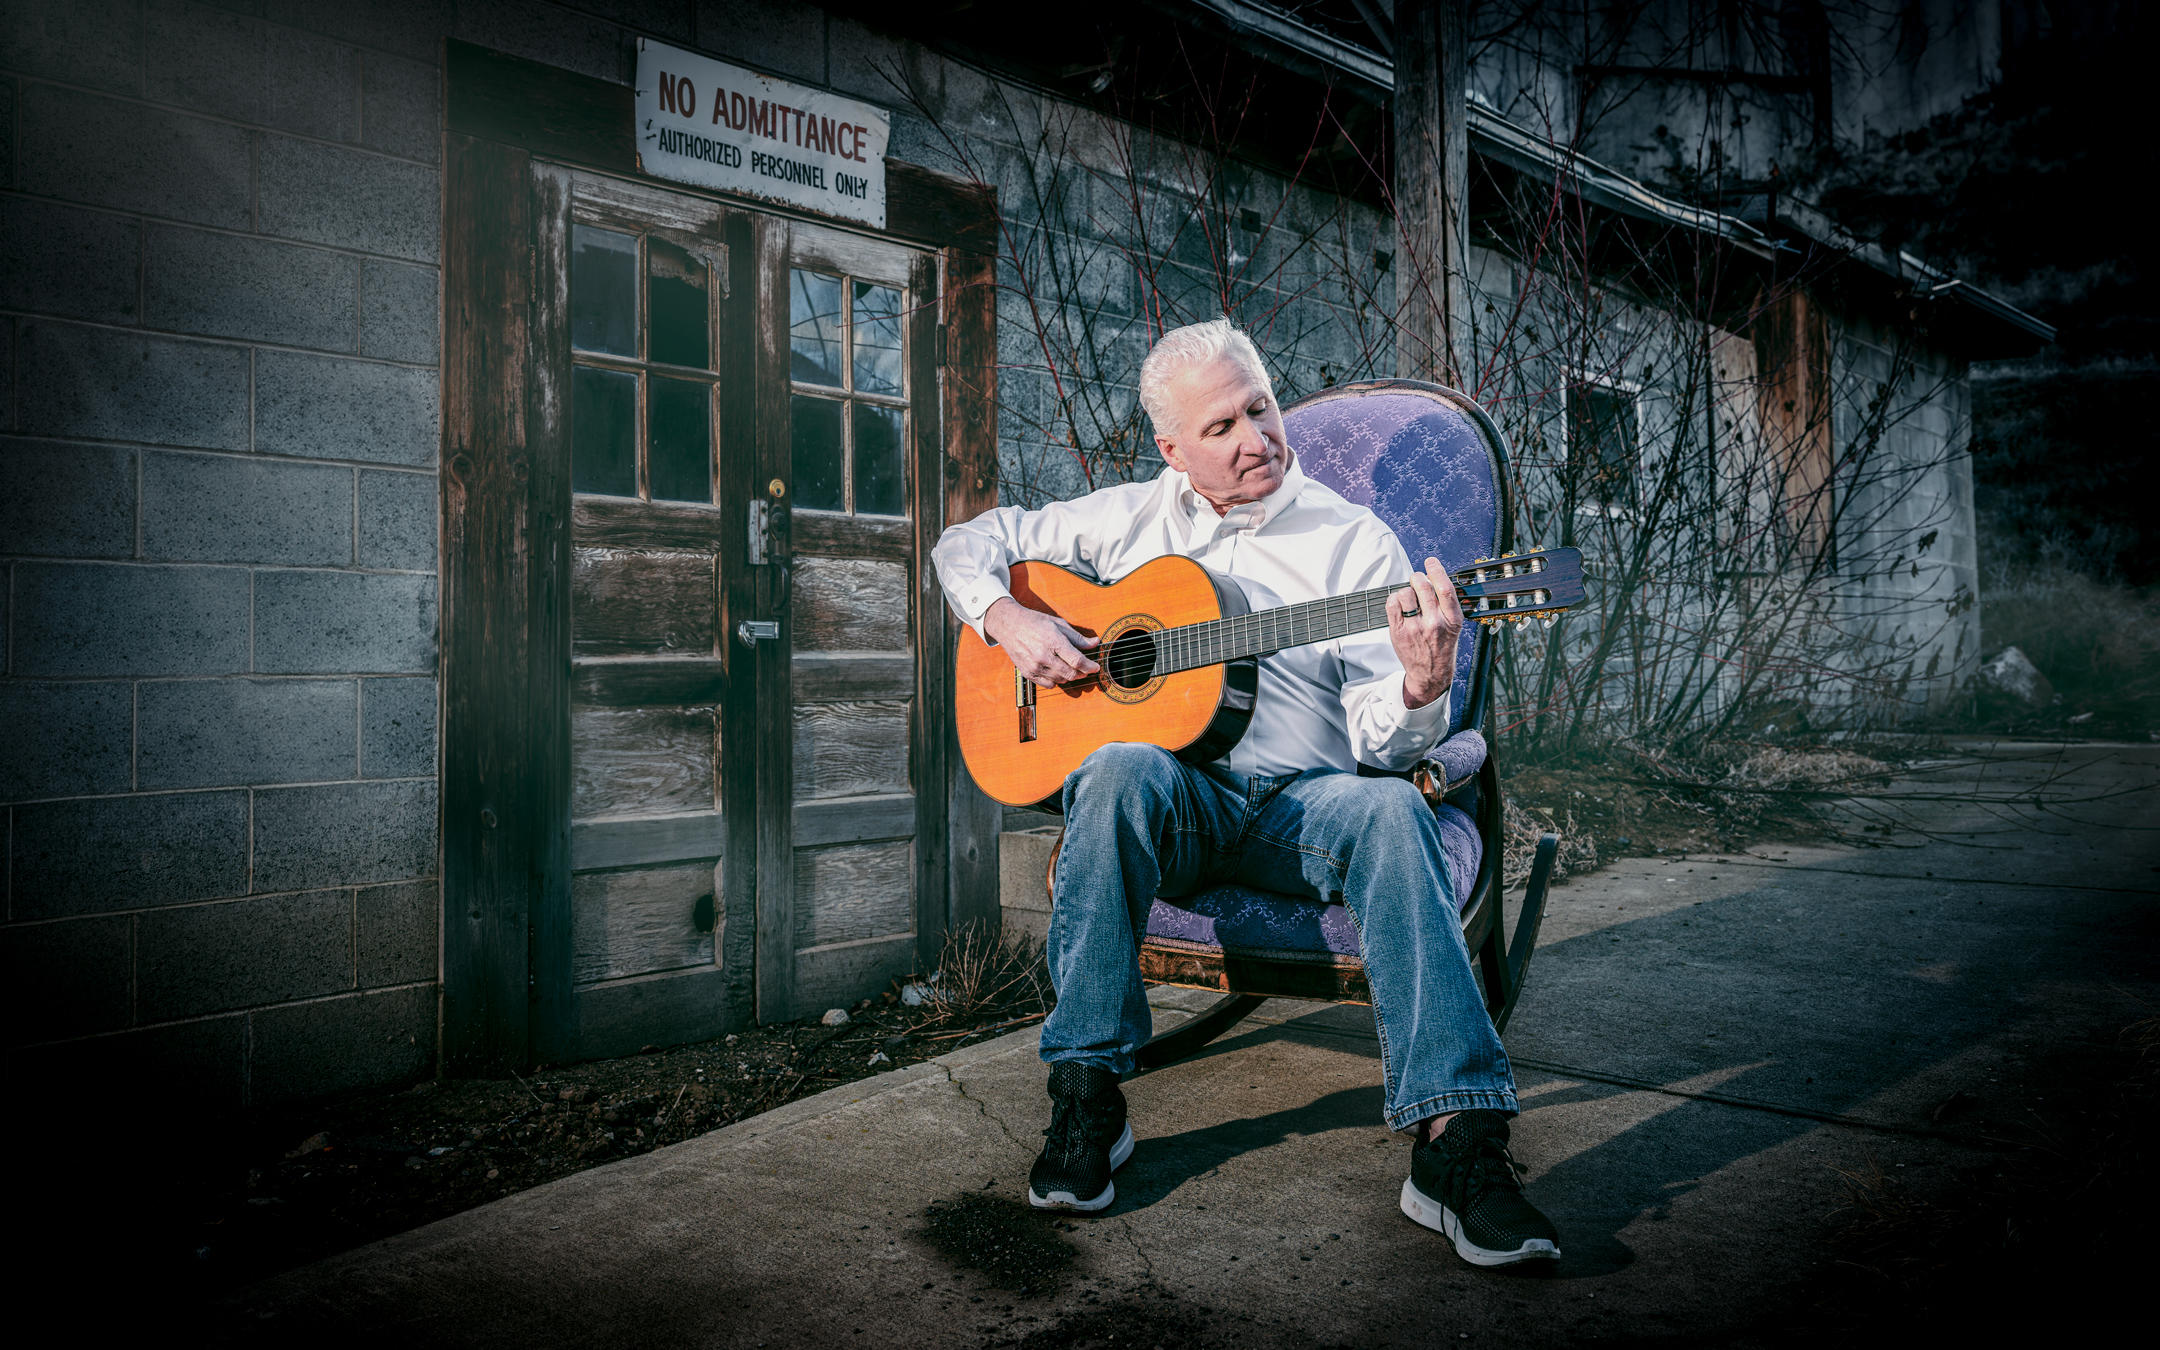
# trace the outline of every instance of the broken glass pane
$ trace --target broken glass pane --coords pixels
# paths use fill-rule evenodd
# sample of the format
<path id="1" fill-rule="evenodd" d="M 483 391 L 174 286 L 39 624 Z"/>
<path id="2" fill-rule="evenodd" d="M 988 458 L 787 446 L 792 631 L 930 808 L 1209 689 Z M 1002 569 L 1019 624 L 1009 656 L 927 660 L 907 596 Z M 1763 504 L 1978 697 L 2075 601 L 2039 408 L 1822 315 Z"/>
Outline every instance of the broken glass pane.
<path id="1" fill-rule="evenodd" d="M 906 474 L 904 418 L 900 409 L 858 403 L 853 406 L 855 497 L 855 509 L 858 514 L 904 515 Z"/>
<path id="2" fill-rule="evenodd" d="M 637 496 L 634 426 L 637 378 L 634 374 L 580 365 L 573 367 L 571 397 L 573 491 L 631 497 Z"/>
<path id="3" fill-rule="evenodd" d="M 572 228 L 571 287 L 571 334 L 573 347 L 631 357 L 636 356 L 636 270 L 637 240 L 634 236 L 576 223 Z"/>
<path id="4" fill-rule="evenodd" d="M 705 262 L 687 250 L 658 237 L 648 239 L 649 360 L 707 369 L 710 362 L 708 284 Z"/>
<path id="5" fill-rule="evenodd" d="M 711 386 L 703 382 L 655 375 L 651 376 L 648 469 L 652 499 L 711 503 Z"/>
<path id="6" fill-rule="evenodd" d="M 902 339 L 899 292 L 893 288 L 857 281 L 854 286 L 853 339 L 854 388 L 860 392 L 896 395 L 902 394 Z"/>
<path id="7" fill-rule="evenodd" d="M 802 269 L 793 269 L 790 292 L 791 344 L 791 379 L 836 387 L 842 384 L 841 347 L 841 284 L 838 278 Z"/>

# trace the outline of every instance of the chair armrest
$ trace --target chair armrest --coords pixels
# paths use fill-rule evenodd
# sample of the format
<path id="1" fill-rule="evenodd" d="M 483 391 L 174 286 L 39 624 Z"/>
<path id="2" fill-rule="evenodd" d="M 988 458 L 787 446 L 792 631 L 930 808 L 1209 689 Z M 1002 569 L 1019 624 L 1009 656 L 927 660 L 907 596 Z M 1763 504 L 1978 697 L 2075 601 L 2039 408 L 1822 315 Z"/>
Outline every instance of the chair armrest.
<path id="1" fill-rule="evenodd" d="M 1471 728 L 1452 734 L 1425 757 L 1415 769 L 1420 788 L 1436 799 L 1461 788 L 1472 781 L 1488 756 L 1487 744 L 1481 733 Z"/>

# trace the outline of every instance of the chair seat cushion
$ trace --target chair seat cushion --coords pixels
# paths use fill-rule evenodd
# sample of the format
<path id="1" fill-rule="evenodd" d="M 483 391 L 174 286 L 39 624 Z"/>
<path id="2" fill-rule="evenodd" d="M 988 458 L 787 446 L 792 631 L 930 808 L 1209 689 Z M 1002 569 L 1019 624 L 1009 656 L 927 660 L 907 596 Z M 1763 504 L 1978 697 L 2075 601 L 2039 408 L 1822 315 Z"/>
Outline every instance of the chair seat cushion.
<path id="1" fill-rule="evenodd" d="M 1172 900 L 1156 899 L 1150 913 L 1146 936 L 1185 946 L 1232 949 L 1248 952 L 1279 951 L 1309 956 L 1361 956 L 1361 950 L 1346 906 L 1236 885 L 1223 885 Z M 1445 803 L 1436 810 L 1450 882 L 1458 907 L 1466 903 L 1476 879 L 1482 844 L 1470 816 Z"/>

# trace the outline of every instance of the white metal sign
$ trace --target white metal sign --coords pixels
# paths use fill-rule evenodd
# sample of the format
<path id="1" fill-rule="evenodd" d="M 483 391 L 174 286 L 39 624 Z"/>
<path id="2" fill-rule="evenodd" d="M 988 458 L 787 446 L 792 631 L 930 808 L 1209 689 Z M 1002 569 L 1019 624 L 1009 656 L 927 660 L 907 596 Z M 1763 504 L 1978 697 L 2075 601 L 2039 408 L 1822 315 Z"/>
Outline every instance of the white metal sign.
<path id="1" fill-rule="evenodd" d="M 641 170 L 656 176 L 770 200 L 884 229 L 886 222 L 885 155 L 890 133 L 890 113 L 868 104 L 782 81 L 690 52 L 640 39 L 635 94 L 637 148 Z"/>

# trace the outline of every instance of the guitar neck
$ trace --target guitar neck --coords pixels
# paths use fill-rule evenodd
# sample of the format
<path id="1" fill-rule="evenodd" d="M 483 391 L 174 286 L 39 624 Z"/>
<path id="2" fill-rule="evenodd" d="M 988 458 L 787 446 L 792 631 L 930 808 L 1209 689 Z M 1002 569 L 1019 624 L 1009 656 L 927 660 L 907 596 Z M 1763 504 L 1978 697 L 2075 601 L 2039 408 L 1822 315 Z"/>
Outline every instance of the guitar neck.
<path id="1" fill-rule="evenodd" d="M 1154 634 L 1157 671 L 1166 672 L 1188 670 L 1271 653 L 1386 626 L 1388 598 L 1402 587 L 1400 583 L 1354 593 L 1167 629 Z"/>

